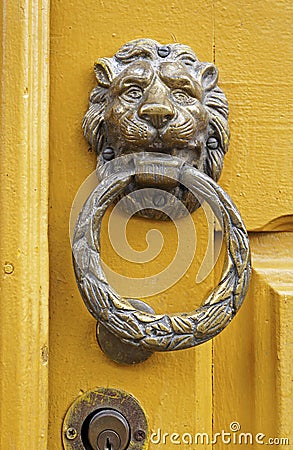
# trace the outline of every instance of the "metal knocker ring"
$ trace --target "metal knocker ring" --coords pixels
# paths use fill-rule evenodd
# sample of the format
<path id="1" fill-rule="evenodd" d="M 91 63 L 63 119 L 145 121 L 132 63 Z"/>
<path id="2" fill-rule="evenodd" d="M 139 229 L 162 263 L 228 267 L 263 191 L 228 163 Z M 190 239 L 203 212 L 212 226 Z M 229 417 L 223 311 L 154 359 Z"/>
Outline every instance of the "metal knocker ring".
<path id="1" fill-rule="evenodd" d="M 156 170 L 168 172 L 171 165 L 180 183 L 188 188 L 197 198 L 208 203 L 218 217 L 220 213 L 227 251 L 220 281 L 198 309 L 178 314 L 155 314 L 137 309 L 135 303 L 119 296 L 108 283 L 101 266 L 100 247 L 100 231 L 102 219 L 105 212 L 118 196 L 123 193 L 141 168 L 146 166 L 145 153 L 132 154 L 128 161 L 119 161 L 116 173 L 111 173 L 103 179 L 89 197 L 83 207 L 76 224 L 73 242 L 73 258 L 76 277 L 81 294 L 88 309 L 95 319 L 122 343 L 138 350 L 142 355 L 131 362 L 137 362 L 143 360 L 154 351 L 162 352 L 189 348 L 207 341 L 217 335 L 228 325 L 239 309 L 247 291 L 251 270 L 249 242 L 247 233 L 239 212 L 229 197 L 221 187 L 208 176 L 183 161 L 168 155 L 159 155 L 150 160 L 152 171 Z"/>

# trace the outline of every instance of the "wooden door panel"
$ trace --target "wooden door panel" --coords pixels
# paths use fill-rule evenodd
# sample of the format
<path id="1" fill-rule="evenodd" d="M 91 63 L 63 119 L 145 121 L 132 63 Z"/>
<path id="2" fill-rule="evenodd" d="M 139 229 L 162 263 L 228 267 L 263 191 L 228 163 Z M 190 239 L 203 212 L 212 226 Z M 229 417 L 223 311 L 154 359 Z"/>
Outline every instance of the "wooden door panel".
<path id="1" fill-rule="evenodd" d="M 292 256 L 293 238 L 292 233 L 254 233 L 250 235 L 253 260 L 253 275 L 247 298 L 241 312 L 228 329 L 214 340 L 214 430 L 220 430 L 224 427 L 229 430 L 229 424 L 236 420 L 241 426 L 241 432 L 252 433 L 254 437 L 259 433 L 265 434 L 264 444 L 268 443 L 270 438 L 284 438 L 292 442 L 292 411 L 293 385 L 292 375 L 293 345 L 292 321 L 293 271 L 293 260 Z M 219 444 L 218 449 L 224 449 L 227 445 Z M 235 445 L 234 449 L 243 448 L 243 445 Z M 285 444 L 280 448 L 289 448 Z"/>
<path id="2" fill-rule="evenodd" d="M 220 80 L 230 103 L 231 142 L 220 184 L 231 196 L 239 208 L 248 230 L 265 231 L 292 230 L 293 198 L 293 188 L 292 177 L 293 173 L 292 144 L 292 113 L 293 109 L 291 92 L 293 80 L 292 69 L 292 4 L 288 0 L 280 3 L 270 1 L 252 2 L 223 0 L 215 2 L 214 10 L 215 18 L 214 31 L 215 61 L 220 69 Z"/>
<path id="3" fill-rule="evenodd" d="M 82 134 L 81 122 L 87 106 L 89 92 L 94 87 L 93 62 L 100 56 L 112 55 L 124 42 L 143 36 L 150 37 L 166 42 L 172 42 L 175 38 L 182 42 L 189 42 L 192 35 L 192 28 L 182 29 L 175 24 L 188 21 L 189 11 L 194 6 L 192 1 L 172 6 L 165 1 L 159 5 L 153 0 L 147 9 L 142 1 L 129 9 L 129 4 L 87 2 L 83 8 L 69 8 L 69 3 L 53 1 L 51 13 L 51 80 L 50 165 L 51 175 L 50 214 L 51 296 L 50 300 L 51 316 L 50 338 L 51 346 L 49 449 L 60 449 L 60 432 L 64 413 L 80 392 L 98 386 L 110 386 L 127 391 L 135 395 L 145 409 L 152 429 L 171 433 L 199 429 L 212 433 L 212 344 L 208 343 L 194 351 L 186 351 L 164 354 L 156 354 L 148 361 L 135 367 L 121 367 L 110 361 L 100 350 L 95 339 L 95 322 L 88 313 L 80 298 L 73 273 L 68 235 L 68 219 L 72 201 L 79 187 L 95 166 L 95 156 L 88 152 L 88 146 Z M 195 275 L 205 251 L 205 245 L 198 250 L 195 262 L 189 273 L 189 278 L 162 295 L 152 304 L 157 312 L 192 309 L 199 304 L 204 292 L 214 285 L 212 274 L 203 286 L 194 286 Z M 204 37 L 197 49 L 199 56 L 205 55 L 209 61 L 212 57 L 212 2 L 202 2 L 197 5 L 204 12 L 196 31 Z M 175 234 L 171 224 L 163 223 L 159 225 L 170 249 L 175 243 Z M 143 240 L 150 225 L 140 219 L 132 219 L 132 235 L 139 226 L 139 233 Z M 203 239 L 207 226 L 200 212 L 198 221 L 204 224 L 198 238 Z M 115 258 L 112 262 L 118 271 L 124 268 L 120 261 Z M 105 241 L 105 253 L 110 252 L 110 244 Z M 139 28 L 137 17 L 143 18 Z M 158 448 L 154 443 L 150 448 Z M 160 260 L 156 268 L 160 269 Z"/>

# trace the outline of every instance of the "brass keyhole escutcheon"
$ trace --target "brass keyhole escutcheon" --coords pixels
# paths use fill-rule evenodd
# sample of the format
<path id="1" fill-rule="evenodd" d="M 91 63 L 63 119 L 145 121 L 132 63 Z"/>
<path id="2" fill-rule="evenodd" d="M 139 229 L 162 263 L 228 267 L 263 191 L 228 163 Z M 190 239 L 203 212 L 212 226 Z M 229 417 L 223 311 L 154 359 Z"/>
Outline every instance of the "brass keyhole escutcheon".
<path id="1" fill-rule="evenodd" d="M 65 416 L 62 433 L 63 441 L 63 446 L 65 450 L 126 450 L 130 448 L 137 450 L 142 450 L 147 448 L 148 436 L 148 427 L 145 414 L 139 403 L 132 395 L 120 390 L 108 388 L 98 388 L 86 392 L 78 397 L 69 408 Z"/>

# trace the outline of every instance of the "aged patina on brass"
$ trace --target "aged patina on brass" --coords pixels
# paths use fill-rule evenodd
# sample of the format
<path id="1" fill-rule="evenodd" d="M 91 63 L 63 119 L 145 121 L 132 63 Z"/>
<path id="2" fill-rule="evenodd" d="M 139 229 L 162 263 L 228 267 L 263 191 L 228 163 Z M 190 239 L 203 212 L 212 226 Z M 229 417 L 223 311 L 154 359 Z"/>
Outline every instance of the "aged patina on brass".
<path id="1" fill-rule="evenodd" d="M 86 392 L 79 396 L 72 404 L 69 408 L 65 416 L 62 429 L 62 434 L 63 446 L 65 450 L 103 449 L 122 450 L 129 449 L 138 450 L 142 450 L 146 448 L 146 443 L 148 440 L 148 423 L 144 412 L 140 404 L 132 395 L 120 390 L 109 388 L 97 388 Z"/>
<path id="2" fill-rule="evenodd" d="M 76 276 L 81 294 L 87 307 L 103 328 L 112 333 L 123 343 L 142 350 L 141 359 L 138 351 L 131 361 L 118 357 L 104 345 L 104 351 L 113 359 L 120 362 L 133 363 L 145 360 L 147 352 L 176 350 L 192 347 L 213 338 L 226 327 L 241 306 L 246 293 L 251 272 L 248 236 L 240 215 L 230 198 L 216 183 L 221 173 L 224 155 L 227 150 L 229 138 L 227 101 L 223 93 L 217 86 L 217 70 L 213 64 L 199 62 L 194 53 L 189 47 L 178 44 L 162 45 L 148 38 L 128 43 L 112 58 L 101 58 L 94 67 L 99 85 L 91 93 L 90 106 L 83 122 L 85 135 L 98 156 L 97 171 L 102 182 L 93 192 L 83 207 L 76 225 L 73 243 L 73 257 Z M 100 230 L 102 218 L 109 205 L 121 197 L 144 187 L 158 188 L 172 194 L 174 199 L 179 199 L 189 212 L 194 211 L 203 200 L 209 203 L 223 227 L 227 248 L 227 255 L 220 282 L 197 310 L 180 314 L 156 315 L 135 307 L 133 302 L 119 296 L 109 285 L 101 267 L 100 252 Z M 156 197 L 149 199 L 154 208 L 143 208 L 145 200 L 143 195 L 128 203 L 128 208 L 137 211 L 137 202 L 141 202 L 141 215 L 164 220 L 175 206 Z"/>
<path id="3" fill-rule="evenodd" d="M 229 144 L 228 105 L 225 95 L 217 85 L 218 77 L 217 69 L 213 64 L 200 62 L 190 47 L 176 43 L 164 46 L 150 39 L 142 39 L 127 43 L 111 58 L 100 58 L 95 65 L 95 72 L 98 83 L 90 95 L 90 105 L 83 121 L 84 134 L 91 146 L 97 153 L 97 167 L 99 172 L 106 162 L 126 154 L 141 152 L 158 152 L 178 157 L 217 181 L 222 171 L 223 159 Z M 191 213 L 199 206 L 196 198 L 182 186 L 167 178 L 166 172 L 160 181 L 160 185 L 180 199 Z M 124 195 L 141 187 L 158 185 L 158 180 L 154 181 L 153 175 L 146 172 L 136 176 L 126 189 Z M 150 218 L 165 219 L 168 217 L 159 211 L 142 209 L 139 214 Z"/>

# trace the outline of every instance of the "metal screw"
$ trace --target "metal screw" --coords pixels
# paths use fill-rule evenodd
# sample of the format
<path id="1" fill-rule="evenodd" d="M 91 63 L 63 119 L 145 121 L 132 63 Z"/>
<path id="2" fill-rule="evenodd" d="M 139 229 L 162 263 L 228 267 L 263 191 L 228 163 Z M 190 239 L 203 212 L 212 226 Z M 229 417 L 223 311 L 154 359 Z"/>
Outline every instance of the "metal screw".
<path id="1" fill-rule="evenodd" d="M 217 139 L 214 137 L 210 137 L 207 141 L 207 146 L 208 148 L 213 150 L 218 148 L 219 146 L 219 144 L 218 139 Z"/>
<path id="2" fill-rule="evenodd" d="M 76 429 L 72 427 L 69 427 L 66 431 L 66 435 L 67 439 L 72 440 L 76 439 L 76 438 L 78 434 Z"/>
<path id="3" fill-rule="evenodd" d="M 136 431 L 135 431 L 134 435 L 134 439 L 137 441 L 141 442 L 142 441 L 146 438 L 146 435 L 144 431 L 142 430 L 138 430 Z"/>
<path id="4" fill-rule="evenodd" d="M 108 147 L 103 150 L 102 155 L 104 160 L 109 161 L 113 159 L 114 159 L 115 155 L 115 154 L 114 150 L 110 147 Z"/>
<path id="5" fill-rule="evenodd" d="M 160 194 L 159 194 L 155 196 L 154 195 L 153 201 L 154 205 L 158 207 L 163 207 L 166 203 L 166 199 L 164 195 Z"/>
<path id="6" fill-rule="evenodd" d="M 171 50 L 168 46 L 161 46 L 163 47 L 159 47 L 157 51 L 158 55 L 163 58 L 167 57 L 170 54 Z"/>
<path id="7" fill-rule="evenodd" d="M 5 263 L 4 268 L 4 269 L 5 274 L 12 274 L 14 272 L 14 268 L 13 264 L 9 263 Z"/>

